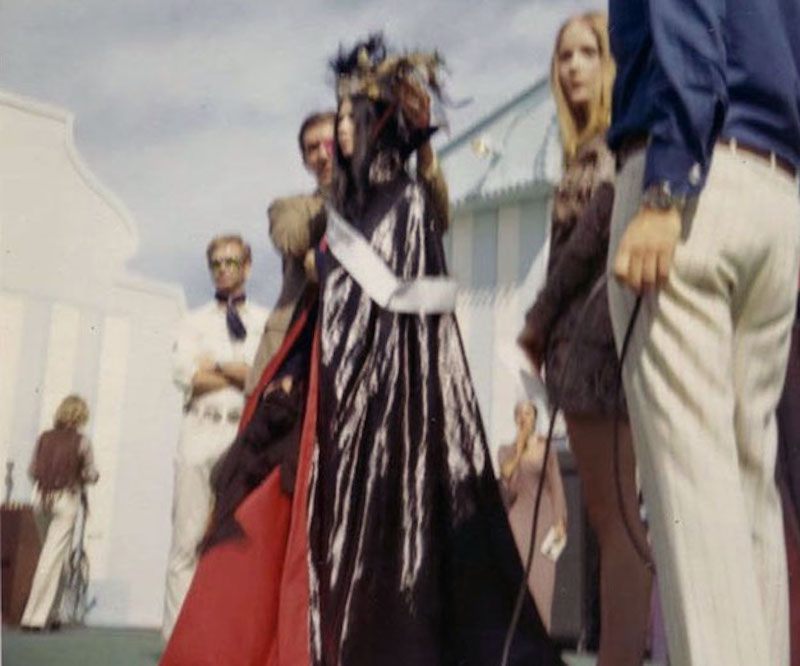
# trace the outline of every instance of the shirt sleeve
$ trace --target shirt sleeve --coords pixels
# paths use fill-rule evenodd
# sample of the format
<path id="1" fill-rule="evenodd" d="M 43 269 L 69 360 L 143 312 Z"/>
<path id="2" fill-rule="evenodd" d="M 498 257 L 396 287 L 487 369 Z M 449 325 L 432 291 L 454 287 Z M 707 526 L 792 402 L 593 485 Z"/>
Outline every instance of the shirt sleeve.
<path id="1" fill-rule="evenodd" d="M 289 255 L 299 259 L 303 258 L 308 250 L 312 248 L 324 232 L 325 220 L 323 199 L 319 196 L 313 195 L 302 195 L 297 196 L 275 199 L 268 208 L 269 231 L 270 236 L 275 247 L 281 255 Z"/>
<path id="2" fill-rule="evenodd" d="M 247 336 L 245 342 L 244 362 L 252 367 L 254 363 L 262 339 L 265 333 L 266 322 L 269 316 L 269 311 L 254 307 L 250 307 L 248 311 L 247 322 Z"/>
<path id="3" fill-rule="evenodd" d="M 196 327 L 192 325 L 191 315 L 185 318 L 181 325 L 173 346 L 172 360 L 173 368 L 173 380 L 176 385 L 183 393 L 186 400 L 191 396 L 192 388 L 192 380 L 197 369 L 197 359 L 199 352 L 199 334 Z"/>
<path id="4" fill-rule="evenodd" d="M 82 467 L 81 474 L 83 482 L 87 484 L 95 484 L 99 478 L 99 473 L 95 467 L 92 443 L 87 436 L 82 436 L 80 443 L 80 451 L 82 462 Z"/>
<path id="5" fill-rule="evenodd" d="M 649 0 L 649 14 L 655 64 L 655 76 L 653 80 L 654 116 L 650 125 L 650 142 L 647 152 L 644 187 L 667 182 L 673 194 L 692 196 L 699 194 L 705 182 L 713 148 L 718 136 L 728 105 L 727 85 L 725 74 L 726 50 L 722 31 L 726 9 L 726 0 Z"/>

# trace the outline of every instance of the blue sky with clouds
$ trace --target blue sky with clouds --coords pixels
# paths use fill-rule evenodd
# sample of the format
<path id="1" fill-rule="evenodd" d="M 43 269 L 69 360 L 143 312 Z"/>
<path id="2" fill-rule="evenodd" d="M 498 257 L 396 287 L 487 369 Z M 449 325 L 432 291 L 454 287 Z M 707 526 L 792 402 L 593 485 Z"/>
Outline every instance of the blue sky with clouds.
<path id="1" fill-rule="evenodd" d="M 603 7 L 603 0 L 336 0 L 268 0 L 264 2 L 226 0 L 4 0 L 0 5 L 0 88 L 68 109 L 76 114 L 76 144 L 95 174 L 127 204 L 139 229 L 140 249 L 130 268 L 149 277 L 182 285 L 192 306 L 204 301 L 211 292 L 202 254 L 209 237 L 224 231 L 240 231 L 253 245 L 255 260 L 250 291 L 257 300 L 270 305 L 279 289 L 279 261 L 267 238 L 265 208 L 273 197 L 310 189 L 313 183 L 302 167 L 295 142 L 298 123 L 308 111 L 332 106 L 333 98 L 326 63 L 341 43 L 348 45 L 371 30 L 382 29 L 392 45 L 440 49 L 450 68 L 448 88 L 453 98 L 473 98 L 471 105 L 450 112 L 451 131 L 455 134 L 545 73 L 556 29 L 572 12 Z"/>

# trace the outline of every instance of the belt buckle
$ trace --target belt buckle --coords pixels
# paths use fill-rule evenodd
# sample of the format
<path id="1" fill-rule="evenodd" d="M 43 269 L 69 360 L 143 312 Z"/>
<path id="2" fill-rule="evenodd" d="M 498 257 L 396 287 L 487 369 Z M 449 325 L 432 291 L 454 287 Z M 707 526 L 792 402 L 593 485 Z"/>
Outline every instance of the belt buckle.
<path id="1" fill-rule="evenodd" d="M 219 423 L 222 419 L 222 414 L 219 410 L 215 408 L 208 407 L 203 410 L 202 418 L 212 421 L 214 423 Z"/>

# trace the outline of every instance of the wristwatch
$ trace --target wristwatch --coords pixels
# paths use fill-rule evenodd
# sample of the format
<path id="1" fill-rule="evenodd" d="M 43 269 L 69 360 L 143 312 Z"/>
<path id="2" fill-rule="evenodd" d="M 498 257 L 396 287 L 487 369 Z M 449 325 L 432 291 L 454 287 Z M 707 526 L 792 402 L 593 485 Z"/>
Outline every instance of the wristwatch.
<path id="1" fill-rule="evenodd" d="M 641 204 L 648 208 L 661 211 L 666 211 L 674 209 L 681 213 L 687 204 L 687 196 L 674 194 L 668 181 L 663 181 L 649 186 L 644 190 L 641 200 Z"/>

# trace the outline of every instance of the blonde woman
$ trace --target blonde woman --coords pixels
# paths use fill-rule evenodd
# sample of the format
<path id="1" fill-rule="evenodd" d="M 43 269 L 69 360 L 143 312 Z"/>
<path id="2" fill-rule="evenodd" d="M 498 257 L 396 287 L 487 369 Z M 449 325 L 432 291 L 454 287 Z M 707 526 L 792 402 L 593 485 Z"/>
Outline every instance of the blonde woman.
<path id="1" fill-rule="evenodd" d="M 517 427 L 517 436 L 514 443 L 500 448 L 498 456 L 499 460 L 501 489 L 515 541 L 523 562 L 527 560 L 536 497 L 540 483 L 544 484 L 538 524 L 534 542 L 534 559 L 528 582 L 530 590 L 546 628 L 550 631 L 556 567 L 556 560 L 542 553 L 543 542 L 552 529 L 558 540 L 566 538 L 567 508 L 561 475 L 555 454 L 550 456 L 545 467 L 544 463 L 545 441 L 536 432 L 537 409 L 530 401 L 522 401 L 515 406 L 514 416 Z"/>
<path id="2" fill-rule="evenodd" d="M 81 493 L 84 485 L 96 483 L 99 476 L 94 466 L 91 442 L 80 432 L 89 420 L 89 410 L 85 401 L 77 395 L 70 395 L 64 399 L 56 411 L 53 429 L 47 431 L 39 437 L 28 473 L 35 484 L 40 503 L 40 508 L 49 524 L 21 624 L 23 629 L 40 630 L 56 626 L 59 621 L 54 612 L 62 571 L 71 547 L 73 534 L 81 503 Z"/>
<path id="3" fill-rule="evenodd" d="M 559 30 L 552 61 L 551 84 L 556 103 L 564 154 L 564 174 L 555 192 L 551 233 L 551 249 L 546 284 L 528 314 L 518 341 L 536 367 L 545 366 L 549 399 L 563 410 L 591 524 L 599 541 L 601 557 L 601 635 L 598 665 L 603 666 L 639 666 L 644 655 L 652 573 L 628 534 L 617 497 L 614 464 L 614 429 L 618 365 L 605 289 L 587 304 L 588 296 L 605 271 L 614 188 L 614 160 L 605 143 L 605 133 L 610 121 L 611 93 L 615 69 L 610 53 L 606 17 L 592 12 L 571 18 Z M 620 476 L 624 508 L 639 545 L 646 549 L 646 534 L 638 518 L 638 498 L 631 435 L 623 403 L 619 437 Z"/>

